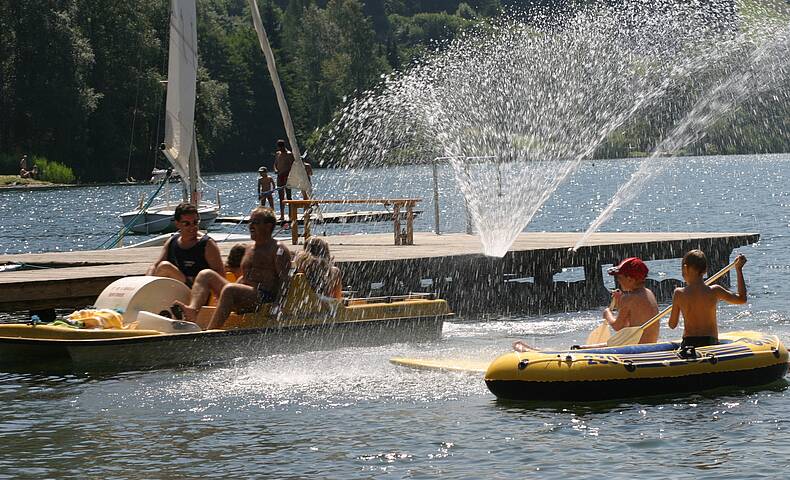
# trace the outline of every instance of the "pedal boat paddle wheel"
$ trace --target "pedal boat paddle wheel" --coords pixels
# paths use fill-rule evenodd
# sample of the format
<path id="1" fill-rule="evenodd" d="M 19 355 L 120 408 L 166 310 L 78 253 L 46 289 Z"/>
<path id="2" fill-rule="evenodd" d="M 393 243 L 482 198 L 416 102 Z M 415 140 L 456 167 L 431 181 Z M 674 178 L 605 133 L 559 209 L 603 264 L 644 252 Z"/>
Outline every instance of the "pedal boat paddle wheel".
<path id="1" fill-rule="evenodd" d="M 393 342 L 433 340 L 440 337 L 444 320 L 452 315 L 445 301 L 426 294 L 338 300 L 318 297 L 301 273 L 293 277 L 281 305 L 264 304 L 254 313 L 232 314 L 221 329 L 203 331 L 196 323 L 173 319 L 171 308 L 176 299 L 188 304 L 190 292 L 185 285 L 172 279 L 146 276 L 128 277 L 112 282 L 96 299 L 95 310 L 87 311 L 87 319 L 104 320 L 95 317 L 121 315 L 114 328 L 73 328 L 62 324 L 0 324 L 0 371 L 120 371 L 195 364 L 226 362 L 237 358 L 314 349 L 325 350 L 336 346 L 377 345 Z M 198 317 L 211 316 L 214 307 L 204 307 Z M 96 325 L 102 322 L 86 320 L 85 324 Z"/>

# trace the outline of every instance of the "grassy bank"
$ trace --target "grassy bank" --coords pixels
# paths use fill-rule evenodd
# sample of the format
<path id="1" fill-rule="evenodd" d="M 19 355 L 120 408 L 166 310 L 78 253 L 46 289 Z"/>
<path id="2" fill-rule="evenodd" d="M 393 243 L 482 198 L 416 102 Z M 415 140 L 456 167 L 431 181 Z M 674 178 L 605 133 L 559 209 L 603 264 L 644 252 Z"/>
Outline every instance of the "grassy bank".
<path id="1" fill-rule="evenodd" d="M 19 177 L 18 175 L 0 175 L 0 187 L 12 186 L 31 185 L 52 185 L 52 183 L 50 182 Z"/>

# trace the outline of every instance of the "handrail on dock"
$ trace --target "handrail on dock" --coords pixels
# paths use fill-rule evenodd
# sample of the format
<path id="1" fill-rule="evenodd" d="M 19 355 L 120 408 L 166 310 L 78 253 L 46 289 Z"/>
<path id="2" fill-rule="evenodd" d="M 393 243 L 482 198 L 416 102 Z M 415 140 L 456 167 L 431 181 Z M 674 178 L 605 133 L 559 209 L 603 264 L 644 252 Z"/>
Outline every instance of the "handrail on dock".
<path id="1" fill-rule="evenodd" d="M 300 208 L 304 209 L 303 220 L 305 241 L 311 236 L 310 223 L 311 210 L 313 206 L 323 204 L 379 204 L 393 207 L 393 221 L 394 245 L 413 245 L 414 229 L 413 231 L 414 206 L 422 200 L 418 198 L 376 199 L 319 199 L 297 200 L 287 200 L 283 203 L 288 205 L 291 230 L 292 244 L 297 246 L 299 239 L 298 212 Z M 401 207 L 406 209 L 406 228 L 405 233 L 401 233 L 400 216 Z"/>

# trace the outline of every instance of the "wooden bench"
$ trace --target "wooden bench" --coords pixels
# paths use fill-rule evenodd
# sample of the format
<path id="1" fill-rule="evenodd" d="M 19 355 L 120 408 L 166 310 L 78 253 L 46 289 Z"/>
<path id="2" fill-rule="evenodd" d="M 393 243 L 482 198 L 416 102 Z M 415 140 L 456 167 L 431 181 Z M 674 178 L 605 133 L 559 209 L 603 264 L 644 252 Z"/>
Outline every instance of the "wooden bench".
<path id="1" fill-rule="evenodd" d="M 394 245 L 413 245 L 413 229 L 414 207 L 421 199 L 409 198 L 411 199 L 361 199 L 327 200 L 318 199 L 302 200 L 285 200 L 289 208 L 289 216 L 291 228 L 292 244 L 297 246 L 299 238 L 298 213 L 299 208 L 304 209 L 303 221 L 304 227 L 304 239 L 311 237 L 310 224 L 311 211 L 313 206 L 323 204 L 376 204 L 393 207 Z M 406 227 L 405 234 L 400 234 L 401 223 L 400 212 L 404 207 L 406 211 Z"/>

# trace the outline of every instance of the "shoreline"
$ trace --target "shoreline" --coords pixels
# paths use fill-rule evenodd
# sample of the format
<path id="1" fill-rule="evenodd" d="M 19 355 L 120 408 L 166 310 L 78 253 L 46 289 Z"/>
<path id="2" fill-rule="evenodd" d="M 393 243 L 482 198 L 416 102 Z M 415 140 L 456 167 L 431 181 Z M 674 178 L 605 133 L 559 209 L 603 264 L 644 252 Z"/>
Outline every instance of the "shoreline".
<path id="1" fill-rule="evenodd" d="M 43 184 L 2 185 L 0 185 L 0 192 L 5 191 L 38 190 L 70 189 L 77 188 L 97 187 L 108 186 L 130 186 L 153 185 L 149 183 L 111 182 L 104 182 L 100 183 L 70 184 L 55 184 L 51 183 Z"/>

